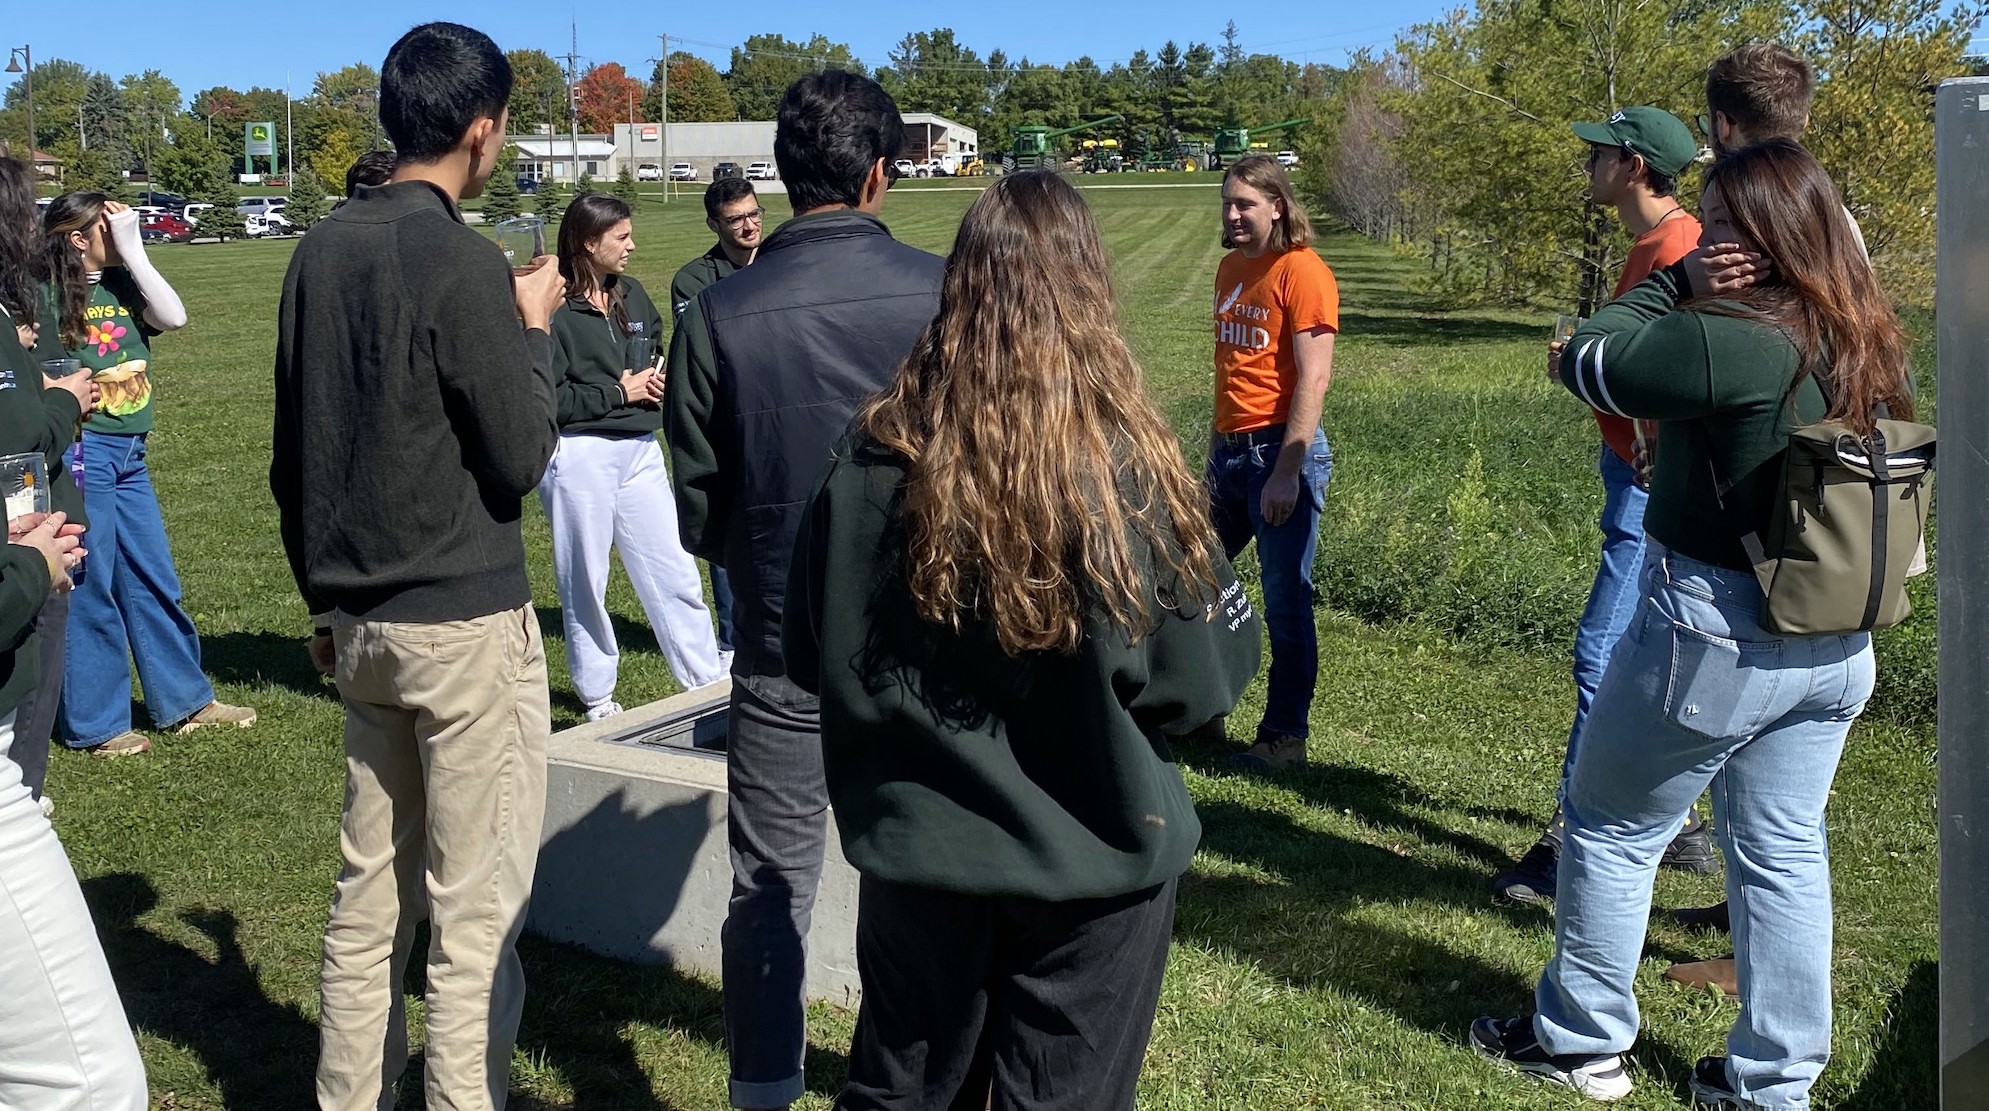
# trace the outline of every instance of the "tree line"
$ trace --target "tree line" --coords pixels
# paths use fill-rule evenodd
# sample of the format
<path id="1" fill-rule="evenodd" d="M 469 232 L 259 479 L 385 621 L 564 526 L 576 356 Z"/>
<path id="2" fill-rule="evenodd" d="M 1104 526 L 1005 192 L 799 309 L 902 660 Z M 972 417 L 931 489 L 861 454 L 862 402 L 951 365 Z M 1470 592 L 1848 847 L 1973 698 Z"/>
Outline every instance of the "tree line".
<path id="1" fill-rule="evenodd" d="M 1301 147 L 1311 156 L 1308 185 L 1328 210 L 1355 229 L 1425 259 L 1432 292 L 1501 302 L 1591 308 L 1608 290 L 1629 244 L 1612 215 L 1585 202 L 1584 144 L 1568 130 L 1571 120 L 1602 120 L 1626 105 L 1654 104 L 1695 125 L 1703 112 L 1707 63 L 1734 45 L 1761 38 L 1783 42 L 1810 59 L 1819 82 L 1805 142 L 1834 175 L 1888 289 L 1904 302 L 1931 302 L 1934 217 L 1933 90 L 1942 79 L 1980 71 L 1980 61 L 1967 56 L 1970 35 L 1986 8 L 1979 1 L 1945 9 L 1942 0 L 1604 0 L 1576 5 L 1544 0 L 1501 0 L 1414 27 L 1385 52 L 1357 55 Z M 1698 174 L 1688 170 L 1679 183 L 1688 203 L 1696 200 Z"/>

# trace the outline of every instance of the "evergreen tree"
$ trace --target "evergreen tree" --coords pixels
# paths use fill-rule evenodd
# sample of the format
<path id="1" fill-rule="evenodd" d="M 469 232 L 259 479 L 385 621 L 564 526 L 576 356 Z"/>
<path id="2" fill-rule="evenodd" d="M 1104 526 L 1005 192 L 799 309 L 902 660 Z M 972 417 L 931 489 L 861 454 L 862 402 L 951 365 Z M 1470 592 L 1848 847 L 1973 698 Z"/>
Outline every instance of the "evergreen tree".
<path id="1" fill-rule="evenodd" d="M 629 166 L 624 164 L 617 178 L 613 191 L 614 195 L 633 206 L 638 200 L 637 183 Z"/>
<path id="2" fill-rule="evenodd" d="M 594 176 L 590 173 L 583 173 L 578 180 L 578 185 L 574 195 L 597 192 Z"/>
<path id="3" fill-rule="evenodd" d="M 309 170 L 300 170 L 294 175 L 290 187 L 290 199 L 282 214 L 301 231 L 307 229 L 328 212 L 327 194 L 318 176 Z"/>
<path id="4" fill-rule="evenodd" d="M 67 168 L 65 184 L 69 189 L 86 190 L 101 193 L 115 200 L 125 200 L 128 184 L 122 174 L 122 168 L 111 153 L 98 146 L 78 153 Z"/>
<path id="5" fill-rule="evenodd" d="M 494 221 L 509 219 L 518 215 L 522 209 L 521 196 L 516 178 L 516 147 L 508 144 L 501 155 L 484 192 L 483 212 L 487 219 Z"/>
<path id="6" fill-rule="evenodd" d="M 563 186 L 548 180 L 542 183 L 535 199 L 534 212 L 550 223 L 558 220 L 563 215 L 567 202 L 566 191 Z"/>
<path id="7" fill-rule="evenodd" d="M 221 241 L 246 238 L 246 222 L 244 216 L 237 209 L 238 200 L 232 190 L 224 188 L 220 191 L 204 194 L 196 199 L 214 206 L 198 214 L 198 226 L 195 232 L 197 238 L 213 238 Z"/>

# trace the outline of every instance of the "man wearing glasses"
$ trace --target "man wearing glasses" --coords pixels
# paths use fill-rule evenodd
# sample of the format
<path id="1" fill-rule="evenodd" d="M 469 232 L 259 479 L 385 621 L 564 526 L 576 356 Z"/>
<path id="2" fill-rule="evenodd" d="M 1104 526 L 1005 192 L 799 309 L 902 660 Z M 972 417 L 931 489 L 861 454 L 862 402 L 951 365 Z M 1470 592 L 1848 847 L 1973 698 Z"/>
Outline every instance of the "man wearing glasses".
<path id="1" fill-rule="evenodd" d="M 708 226 L 719 238 L 712 248 L 683 266 L 674 277 L 671 288 L 673 315 L 679 317 L 702 290 L 754 262 L 760 245 L 763 213 L 751 182 L 741 178 L 724 178 L 712 183 L 703 194 Z"/>

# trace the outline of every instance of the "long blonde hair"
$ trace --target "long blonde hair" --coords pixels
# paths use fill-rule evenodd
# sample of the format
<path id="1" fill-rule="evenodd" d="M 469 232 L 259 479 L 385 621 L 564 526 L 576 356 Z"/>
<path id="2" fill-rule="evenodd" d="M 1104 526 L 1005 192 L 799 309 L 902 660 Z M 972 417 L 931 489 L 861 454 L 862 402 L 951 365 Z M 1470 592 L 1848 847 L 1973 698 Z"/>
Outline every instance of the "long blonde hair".
<path id="1" fill-rule="evenodd" d="M 988 620 L 1004 653 L 1077 650 L 1089 614 L 1100 613 L 1136 641 L 1164 608 L 1207 602 L 1213 597 L 1213 541 L 1203 488 L 1189 470 L 1170 428 L 1147 396 L 1140 367 L 1121 336 L 1103 243 L 1092 214 L 1073 188 L 1054 173 L 1030 172 L 1001 176 L 968 210 L 947 262 L 939 311 L 885 391 L 868 403 L 856 418 L 859 432 L 908 461 L 903 507 L 910 597 L 919 616 L 959 632 L 966 617 Z"/>

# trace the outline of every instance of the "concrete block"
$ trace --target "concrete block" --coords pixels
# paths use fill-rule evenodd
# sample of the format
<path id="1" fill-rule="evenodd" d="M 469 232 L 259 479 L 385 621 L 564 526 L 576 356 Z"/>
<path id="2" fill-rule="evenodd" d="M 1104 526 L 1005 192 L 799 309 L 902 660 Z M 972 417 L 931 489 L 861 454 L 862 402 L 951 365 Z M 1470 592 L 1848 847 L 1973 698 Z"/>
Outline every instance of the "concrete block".
<path id="1" fill-rule="evenodd" d="M 527 928 L 544 937 L 634 963 L 659 963 L 720 977 L 720 932 L 732 888 L 727 839 L 726 767 L 721 750 L 730 682 L 693 691 L 554 734 L 550 741 L 546 819 Z M 824 870 L 808 938 L 807 996 L 853 1008 L 861 999 L 854 947 L 858 878 L 842 855 L 831 814 Z"/>

